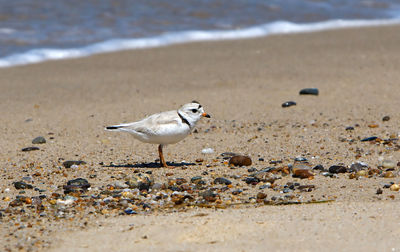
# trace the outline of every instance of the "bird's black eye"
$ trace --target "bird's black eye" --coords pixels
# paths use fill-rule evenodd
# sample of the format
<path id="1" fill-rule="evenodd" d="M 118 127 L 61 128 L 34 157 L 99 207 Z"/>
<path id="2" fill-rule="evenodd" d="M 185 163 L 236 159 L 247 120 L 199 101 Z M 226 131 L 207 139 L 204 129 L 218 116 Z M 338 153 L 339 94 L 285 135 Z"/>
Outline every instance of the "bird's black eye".
<path id="1" fill-rule="evenodd" d="M 197 109 L 193 109 L 191 110 L 193 113 L 197 113 L 199 111 Z"/>

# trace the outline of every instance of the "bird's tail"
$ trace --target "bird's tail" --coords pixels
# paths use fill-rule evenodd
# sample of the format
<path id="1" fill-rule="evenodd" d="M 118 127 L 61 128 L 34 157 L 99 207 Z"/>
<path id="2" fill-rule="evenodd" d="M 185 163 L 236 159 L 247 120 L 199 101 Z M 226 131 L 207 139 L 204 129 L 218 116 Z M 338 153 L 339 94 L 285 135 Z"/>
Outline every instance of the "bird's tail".
<path id="1" fill-rule="evenodd" d="M 116 125 L 114 126 L 107 126 L 105 129 L 105 130 L 110 131 L 117 131 L 123 127 L 123 126 Z"/>

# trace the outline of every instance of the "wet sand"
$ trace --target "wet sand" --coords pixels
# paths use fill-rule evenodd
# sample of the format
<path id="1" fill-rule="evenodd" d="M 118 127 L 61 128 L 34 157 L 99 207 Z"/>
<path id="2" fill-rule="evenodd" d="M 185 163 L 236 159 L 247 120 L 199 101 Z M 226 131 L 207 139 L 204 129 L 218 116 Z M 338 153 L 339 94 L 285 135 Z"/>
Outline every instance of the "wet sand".
<path id="1" fill-rule="evenodd" d="M 256 39 L 185 44 L 161 48 L 120 52 L 64 61 L 55 61 L 34 65 L 0 69 L 0 87 L 2 143 L 0 147 L 0 159 L 3 176 L 0 185 L 2 214 L 1 235 L 5 249 L 76 250 L 100 251 L 105 250 L 127 251 L 137 249 L 150 250 L 185 251 L 208 250 L 212 251 L 289 250 L 328 250 L 377 251 L 399 249 L 396 206 L 399 202 L 399 193 L 383 186 L 400 182 L 397 165 L 391 169 L 394 177 L 384 178 L 389 169 L 381 167 L 383 159 L 396 164 L 400 159 L 397 140 L 387 143 L 383 141 L 361 142 L 362 138 L 374 136 L 384 139 L 397 138 L 399 134 L 400 26 L 390 26 L 274 36 Z M 223 207 L 219 208 L 213 203 L 207 208 L 196 206 L 139 211 L 137 215 L 122 215 L 124 210 L 119 209 L 89 214 L 86 206 L 63 211 L 68 215 L 53 217 L 51 209 L 57 208 L 55 192 L 63 196 L 63 185 L 75 178 L 86 178 L 93 188 L 104 188 L 118 180 L 124 182 L 125 176 L 151 171 L 155 182 L 164 183 L 177 178 L 189 179 L 202 175 L 208 186 L 219 192 Z M 192 100 L 198 100 L 213 118 L 200 121 L 195 132 L 180 143 L 165 147 L 166 160 L 177 166 L 173 169 L 156 168 L 151 165 L 158 157 L 156 146 L 138 142 L 128 135 L 103 131 L 104 126 L 138 120 L 153 113 L 174 109 Z M 305 157 L 312 167 L 320 164 L 326 169 L 333 165 L 342 164 L 347 167 L 358 161 L 367 163 L 372 175 L 350 180 L 351 173 L 338 174 L 331 178 L 316 170 L 314 179 L 300 179 L 284 174 L 273 183 L 275 188 L 258 189 L 262 183 L 250 185 L 242 181 L 252 173 L 247 170 L 252 167 L 261 170 L 266 167 L 284 168 L 291 165 L 296 157 Z M 47 196 L 43 203 L 47 216 L 39 217 L 28 203 L 13 207 L 8 206 L 18 196 L 34 197 L 40 194 Z M 224 151 L 249 155 L 253 161 L 252 166 L 232 169 L 219 158 Z M 293 205 L 274 205 L 254 200 L 259 192 L 265 193 L 269 202 L 278 197 L 292 194 L 295 201 L 306 203 L 319 201 L 328 203 Z M 291 191 L 283 193 L 284 185 L 291 182 L 316 186 L 311 192 Z M 23 194 L 12 185 L 25 177 L 25 181 L 44 191 L 26 190 Z M 32 146 L 31 139 L 43 135 L 48 142 L 38 145 L 39 151 L 21 152 L 22 148 Z M 217 176 L 232 180 L 232 187 L 227 191 L 212 182 Z M 319 96 L 299 96 L 300 88 L 319 88 Z M 61 163 L 66 160 L 83 160 L 88 164 L 65 169 Z M 296 106 L 282 108 L 281 103 L 295 100 Z M 213 148 L 214 154 L 201 154 L 203 148 Z M 244 190 L 234 199 L 230 190 Z M 383 121 L 383 116 L 389 116 L 391 120 Z M 379 187 L 383 194 L 376 194 Z M 346 130 L 350 125 L 355 130 Z M 195 159 L 204 159 L 198 164 Z"/>

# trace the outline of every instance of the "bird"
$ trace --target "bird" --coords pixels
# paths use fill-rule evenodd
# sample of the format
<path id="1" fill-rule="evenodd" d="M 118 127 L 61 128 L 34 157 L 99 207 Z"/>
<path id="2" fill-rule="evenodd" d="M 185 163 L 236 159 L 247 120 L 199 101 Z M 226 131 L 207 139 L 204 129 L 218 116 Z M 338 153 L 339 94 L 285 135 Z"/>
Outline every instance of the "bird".
<path id="1" fill-rule="evenodd" d="M 180 109 L 157 113 L 149 116 L 137 122 L 125 123 L 106 127 L 105 130 L 109 131 L 124 132 L 132 134 L 135 139 L 145 143 L 158 144 L 158 148 L 160 163 L 160 167 L 168 167 L 163 155 L 163 146 L 170 144 L 174 144 L 182 140 L 191 133 L 198 121 L 203 117 L 210 118 L 211 116 L 203 111 L 205 110 L 200 103 L 196 101 L 191 101 L 193 102 L 185 104 L 179 108 Z"/>

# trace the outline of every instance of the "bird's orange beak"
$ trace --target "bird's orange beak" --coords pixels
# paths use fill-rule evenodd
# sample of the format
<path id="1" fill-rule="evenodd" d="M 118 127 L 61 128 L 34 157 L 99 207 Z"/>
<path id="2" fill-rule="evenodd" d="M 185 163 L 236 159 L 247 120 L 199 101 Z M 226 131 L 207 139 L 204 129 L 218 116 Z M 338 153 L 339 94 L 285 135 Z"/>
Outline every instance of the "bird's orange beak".
<path id="1" fill-rule="evenodd" d="M 206 113 L 202 113 L 202 116 L 208 118 L 212 117 L 210 115 Z"/>

